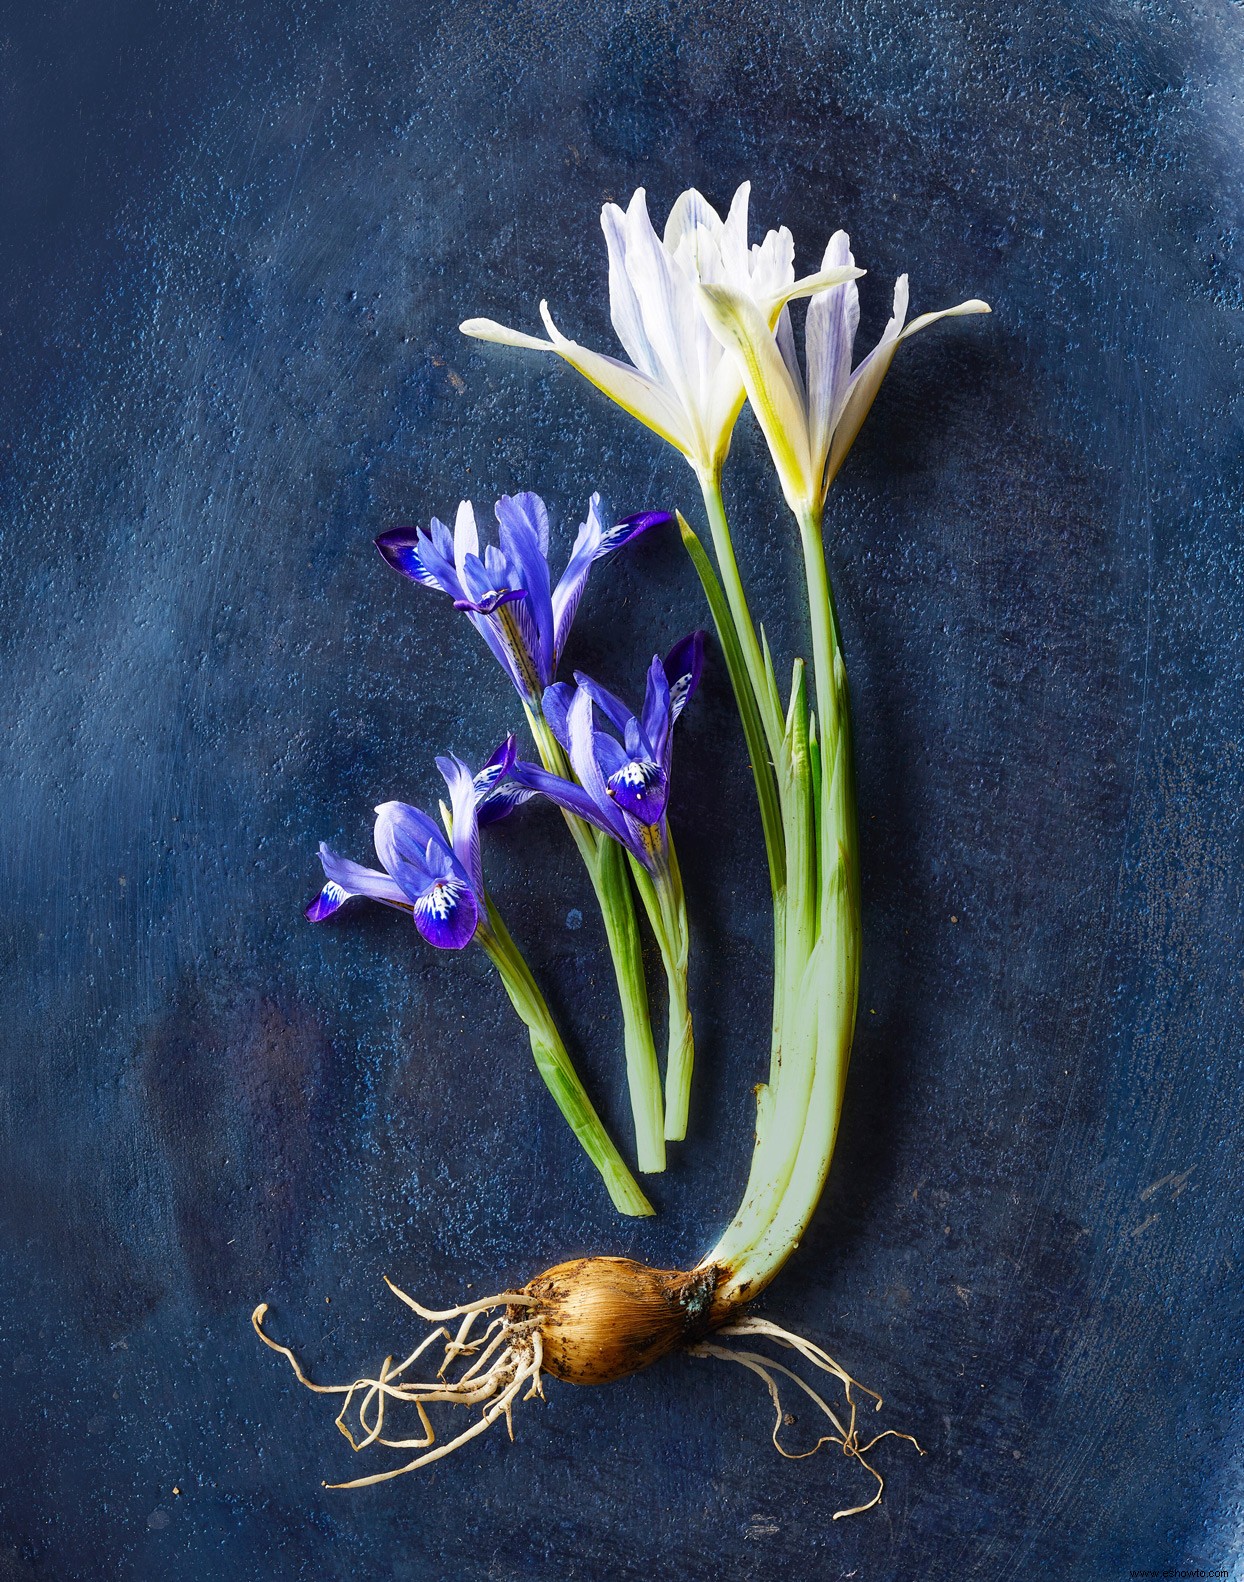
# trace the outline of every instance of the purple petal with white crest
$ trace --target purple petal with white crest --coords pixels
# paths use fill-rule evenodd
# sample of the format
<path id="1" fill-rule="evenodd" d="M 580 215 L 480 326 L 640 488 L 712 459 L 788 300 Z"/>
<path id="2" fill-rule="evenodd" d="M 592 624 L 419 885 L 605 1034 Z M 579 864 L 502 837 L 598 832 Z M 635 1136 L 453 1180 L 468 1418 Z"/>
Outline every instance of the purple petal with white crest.
<path id="1" fill-rule="evenodd" d="M 587 519 L 580 527 L 568 563 L 551 596 L 554 633 L 553 648 L 554 671 L 559 661 L 592 566 L 602 553 L 601 546 L 605 533 L 600 514 L 600 495 L 596 492 L 590 499 Z"/>
<path id="2" fill-rule="evenodd" d="M 622 766 L 608 777 L 607 788 L 614 801 L 627 813 L 645 825 L 657 825 L 664 815 L 668 799 L 668 779 L 666 773 L 658 763 L 646 758 L 628 758 Z"/>
<path id="3" fill-rule="evenodd" d="M 669 525 L 675 521 L 674 513 L 658 510 L 636 512 L 621 519 L 604 532 L 599 554 L 604 555 L 615 551 L 654 527 Z"/>
<path id="4" fill-rule="evenodd" d="M 419 583 L 435 590 L 456 595 L 462 591 L 452 560 L 447 560 L 424 533 L 419 529 L 399 528 L 382 534 L 375 541 L 376 547 L 391 568 Z"/>
<path id="5" fill-rule="evenodd" d="M 559 661 L 592 566 L 596 561 L 617 551 L 653 527 L 669 524 L 674 521 L 673 514 L 662 511 L 646 511 L 633 514 L 606 528 L 600 516 L 600 495 L 594 494 L 590 503 L 587 521 L 581 526 L 567 566 L 552 595 L 554 626 L 554 669 Z"/>
<path id="6" fill-rule="evenodd" d="M 320 844 L 319 853 L 326 881 L 320 893 L 304 912 L 309 921 L 318 922 L 332 915 L 348 900 L 357 897 L 372 899 L 393 907 L 409 910 L 412 903 L 400 886 L 388 875 L 363 866 L 338 855 L 325 843 Z"/>
<path id="7" fill-rule="evenodd" d="M 509 816 L 515 809 L 533 798 L 536 794 L 533 790 L 522 787 L 510 779 L 488 794 L 477 806 L 477 821 L 480 828 L 484 828 Z"/>
<path id="8" fill-rule="evenodd" d="M 428 942 L 440 949 L 460 950 L 470 942 L 476 930 L 480 908 L 470 885 L 458 877 L 451 875 L 433 881 L 413 905 L 412 914 L 415 926 Z"/>
<path id="9" fill-rule="evenodd" d="M 516 737 L 511 732 L 502 741 L 474 777 L 474 782 L 477 804 L 485 799 L 508 774 L 517 757 Z"/>
<path id="10" fill-rule="evenodd" d="M 698 629 L 675 644 L 666 656 L 663 666 L 669 687 L 671 724 L 678 719 L 686 704 L 697 689 L 702 674 L 706 633 Z"/>

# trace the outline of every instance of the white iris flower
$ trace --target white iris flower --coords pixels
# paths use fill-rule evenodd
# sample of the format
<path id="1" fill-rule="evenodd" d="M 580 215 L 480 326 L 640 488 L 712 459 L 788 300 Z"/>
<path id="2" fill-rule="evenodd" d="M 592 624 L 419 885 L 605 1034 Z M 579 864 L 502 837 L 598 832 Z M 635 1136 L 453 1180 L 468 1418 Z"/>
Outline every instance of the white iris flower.
<path id="1" fill-rule="evenodd" d="M 721 301 L 744 305 L 748 322 L 769 338 L 790 339 L 787 304 L 795 298 L 815 296 L 864 274 L 850 258 L 827 257 L 824 268 L 810 276 L 795 278 L 793 238 L 786 227 L 768 233 L 760 245 L 747 246 L 749 183 L 738 188 L 724 222 L 697 190 L 686 191 L 676 200 L 661 238 L 649 219 L 644 189 L 637 189 L 626 211 L 608 203 L 601 213 L 608 248 L 611 321 L 630 362 L 597 353 L 562 335 L 543 300 L 539 309 L 549 336 L 547 340 L 510 329 L 488 319 L 469 319 L 460 326 L 467 336 L 557 354 L 617 403 L 681 452 L 703 477 L 712 475 L 723 463 L 745 394 L 745 373 L 716 328 L 709 328 L 700 288 L 722 293 Z"/>
<path id="2" fill-rule="evenodd" d="M 908 303 L 908 276 L 900 276 L 895 285 L 892 315 L 876 346 L 852 371 L 851 358 L 860 313 L 853 261 L 846 232 L 838 231 L 828 243 L 818 280 L 838 271 L 845 282 L 815 296 L 808 309 L 805 334 L 806 376 L 801 372 L 786 314 L 774 325 L 759 312 L 752 297 L 729 282 L 703 281 L 697 291 L 703 317 L 734 361 L 767 441 L 787 499 L 795 513 L 820 507 L 879 390 L 901 341 L 942 318 L 991 312 L 986 302 L 972 298 L 948 309 L 922 315 L 905 325 Z"/>

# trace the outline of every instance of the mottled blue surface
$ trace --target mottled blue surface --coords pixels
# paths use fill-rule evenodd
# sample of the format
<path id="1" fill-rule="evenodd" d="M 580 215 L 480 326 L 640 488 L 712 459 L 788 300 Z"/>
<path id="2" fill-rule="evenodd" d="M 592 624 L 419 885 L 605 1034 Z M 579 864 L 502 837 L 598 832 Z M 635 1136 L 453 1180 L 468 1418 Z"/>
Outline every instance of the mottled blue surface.
<path id="1" fill-rule="evenodd" d="M 1244 700 L 1240 284 L 1242 11 L 1228 3 L 651 4 L 65 4 L 11 9 L 0 65 L 4 843 L 0 1579 L 916 1578 L 1125 1577 L 1132 1567 L 1244 1564 L 1239 1151 Z M 349 1495 L 319 1485 L 358 1470 L 330 1415 L 248 1331 L 257 1299 L 321 1374 L 375 1363 L 410 1333 L 381 1273 L 440 1301 L 498 1286 L 583 1249 L 693 1262 L 735 1206 L 767 1023 L 767 888 L 749 781 L 718 662 L 683 726 L 674 802 L 694 929 L 701 1059 L 690 1141 L 655 1187 L 657 1222 L 620 1223 L 548 1103 L 484 959 L 435 956 L 393 915 L 304 925 L 319 838 L 365 859 L 373 803 L 435 794 L 434 751 L 478 757 L 516 717 L 512 692 L 460 617 L 388 573 L 369 543 L 376 531 L 527 485 L 554 502 L 563 546 L 594 486 L 620 510 L 695 502 L 682 463 L 560 368 L 461 340 L 454 326 L 471 312 L 532 325 L 543 293 L 568 332 L 608 342 L 598 206 L 645 183 L 658 214 L 691 182 L 720 202 L 747 176 L 759 223 L 790 222 L 807 264 L 840 223 L 866 266 L 865 331 L 883 323 L 893 274 L 909 269 L 916 311 L 979 293 L 996 317 L 948 324 L 906 348 L 834 493 L 832 556 L 855 685 L 866 886 L 864 1009 L 833 1180 L 808 1239 L 764 1302 L 887 1394 L 886 1421 L 918 1432 L 928 1457 L 889 1447 L 881 1512 L 831 1523 L 864 1484 L 841 1459 L 779 1460 L 761 1387 L 740 1370 L 680 1359 L 599 1392 L 554 1385 L 499 1435 L 415 1478 Z M 613 1120 L 626 1131 L 614 1013 L 598 918 L 556 816 L 530 812 L 489 847 L 493 883 Z M 588 590 L 570 660 L 631 691 L 650 656 L 701 617 L 694 578 L 673 539 L 646 540 Z M 729 478 L 744 568 L 781 654 L 801 643 L 793 545 L 753 425 L 742 423 Z"/>

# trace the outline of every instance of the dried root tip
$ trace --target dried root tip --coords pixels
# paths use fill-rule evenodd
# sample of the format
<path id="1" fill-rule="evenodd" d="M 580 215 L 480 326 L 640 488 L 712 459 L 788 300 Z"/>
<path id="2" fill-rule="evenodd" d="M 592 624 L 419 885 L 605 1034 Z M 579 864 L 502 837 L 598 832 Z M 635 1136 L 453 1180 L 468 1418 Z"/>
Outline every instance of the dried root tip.
<path id="1" fill-rule="evenodd" d="M 514 1319 L 506 1312 L 493 1319 L 481 1337 L 471 1333 L 481 1313 L 517 1305 L 520 1313 L 527 1304 L 521 1293 L 506 1293 L 432 1314 L 386 1280 L 396 1295 L 419 1314 L 443 1320 L 460 1319 L 455 1333 L 440 1322 L 401 1363 L 386 1357 L 375 1378 L 361 1378 L 344 1385 L 318 1385 L 306 1375 L 291 1349 L 270 1338 L 262 1328 L 268 1304 L 260 1304 L 252 1315 L 252 1324 L 261 1341 L 287 1359 L 300 1383 L 317 1393 L 334 1394 L 345 1398 L 335 1423 L 356 1453 L 376 1444 L 395 1449 L 415 1449 L 423 1452 L 404 1465 L 347 1482 L 324 1485 L 329 1488 L 358 1488 L 396 1478 L 440 1459 L 483 1433 L 503 1416 L 513 1440 L 512 1408 L 516 1401 L 542 1395 L 543 1345 L 537 1320 L 524 1316 Z M 439 1445 L 427 1407 L 439 1404 L 482 1407 L 482 1415 L 455 1437 Z M 395 1438 L 386 1433 L 386 1414 L 394 1408 L 413 1407 L 421 1430 L 415 1437 Z M 418 1380 L 405 1377 L 419 1360 L 439 1340 L 443 1346 L 435 1377 Z M 360 1435 L 357 1439 L 348 1419 L 352 1406 Z M 463 1356 L 473 1360 L 458 1372 L 455 1367 Z"/>
<path id="2" fill-rule="evenodd" d="M 908 1441 L 922 1456 L 924 1452 L 913 1436 L 893 1429 L 885 1430 L 860 1444 L 857 1427 L 857 1403 L 851 1391 L 856 1390 L 872 1397 L 877 1411 L 883 1405 L 881 1396 L 854 1379 L 820 1348 L 813 1343 L 766 1320 L 746 1316 L 718 1329 L 720 1338 L 749 1337 L 763 1338 L 796 1352 L 819 1369 L 833 1375 L 842 1385 L 848 1412 L 845 1424 L 818 1392 L 792 1370 L 761 1353 L 702 1341 L 688 1348 L 692 1355 L 712 1357 L 740 1364 L 759 1376 L 766 1384 L 776 1415 L 771 1441 L 780 1454 L 788 1459 L 803 1459 L 816 1453 L 825 1444 L 839 1445 L 844 1455 L 856 1461 L 876 1480 L 877 1488 L 869 1502 L 834 1512 L 834 1520 L 868 1511 L 881 1501 L 885 1479 L 865 1458 L 878 1441 L 890 1436 Z M 830 1422 L 836 1432 L 820 1437 L 809 1449 L 793 1453 L 782 1445 L 778 1436 L 786 1421 L 776 1374 L 786 1378 L 805 1393 Z"/>

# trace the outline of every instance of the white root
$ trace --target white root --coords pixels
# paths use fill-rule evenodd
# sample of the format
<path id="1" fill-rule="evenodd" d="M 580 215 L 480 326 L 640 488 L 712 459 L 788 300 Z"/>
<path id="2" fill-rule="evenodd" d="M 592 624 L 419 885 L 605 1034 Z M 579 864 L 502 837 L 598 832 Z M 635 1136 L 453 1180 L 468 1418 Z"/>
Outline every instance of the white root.
<path id="1" fill-rule="evenodd" d="M 852 1393 L 853 1388 L 873 1398 L 877 1411 L 883 1404 L 879 1394 L 858 1382 L 818 1346 L 804 1338 L 761 1318 L 744 1317 L 716 1331 L 715 1341 L 705 1341 L 688 1348 L 691 1355 L 710 1357 L 742 1365 L 762 1379 L 767 1387 L 776 1414 L 771 1442 L 785 1459 L 803 1459 L 816 1453 L 824 1444 L 837 1444 L 845 1456 L 854 1460 L 876 1480 L 877 1488 L 869 1502 L 834 1512 L 834 1520 L 868 1511 L 880 1502 L 885 1484 L 881 1474 L 864 1458 L 874 1445 L 886 1437 L 897 1437 L 911 1443 L 922 1456 L 924 1452 L 913 1436 L 893 1429 L 884 1430 L 861 1445 L 856 1425 L 857 1403 Z M 715 1344 L 716 1338 L 747 1337 L 763 1338 L 794 1351 L 817 1368 L 834 1376 L 842 1385 L 849 1414 L 846 1425 L 816 1390 L 789 1368 L 763 1354 L 749 1350 Z M 811 1448 L 796 1452 L 785 1449 L 778 1436 L 786 1421 L 776 1374 L 788 1379 L 801 1389 L 828 1419 L 835 1432 L 821 1436 Z"/>
<path id="2" fill-rule="evenodd" d="M 291 1349 L 268 1336 L 262 1326 L 268 1304 L 259 1304 L 252 1316 L 253 1327 L 264 1344 L 286 1358 L 299 1382 L 313 1392 L 344 1397 L 335 1423 L 356 1453 L 374 1446 L 421 1452 L 401 1466 L 325 1487 L 359 1488 L 397 1478 L 447 1456 L 504 1419 L 512 1441 L 514 1403 L 543 1395 L 543 1342 L 540 1316 L 512 1317 L 513 1310 L 532 1307 L 538 1300 L 524 1293 L 506 1292 L 443 1310 L 426 1309 L 386 1279 L 395 1296 L 435 1326 L 399 1364 L 386 1356 L 376 1375 L 340 1385 L 320 1385 L 307 1376 Z M 885 1480 L 865 1457 L 882 1438 L 902 1438 L 924 1454 L 913 1436 L 890 1428 L 861 1443 L 857 1423 L 857 1393 L 869 1396 L 880 1410 L 882 1397 L 858 1382 L 818 1345 L 763 1318 L 745 1316 L 717 1329 L 712 1338 L 689 1347 L 690 1355 L 715 1358 L 743 1366 L 764 1382 L 776 1413 L 771 1442 L 786 1459 L 804 1459 L 831 1443 L 875 1478 L 877 1487 L 869 1502 L 834 1512 L 834 1520 L 871 1510 L 881 1499 Z M 788 1381 L 810 1399 L 833 1428 L 806 1450 L 788 1451 L 779 1437 L 786 1422 L 779 1381 Z M 757 1350 L 721 1341 L 764 1341 L 793 1352 L 815 1368 L 834 1377 L 842 1387 L 847 1409 L 841 1417 L 816 1389 L 788 1366 Z M 483 1409 L 459 1434 L 439 1444 L 428 1408 L 442 1405 Z M 390 1413 L 399 1408 L 414 1408 L 420 1432 L 414 1437 L 395 1437 L 386 1427 Z M 433 1377 L 410 1378 L 418 1362 L 440 1342 L 440 1361 Z M 476 1335 L 477 1321 L 500 1308 L 504 1308 Z"/>
<path id="3" fill-rule="evenodd" d="M 252 1325 L 263 1343 L 287 1359 L 301 1385 L 315 1392 L 345 1397 L 335 1423 L 356 1453 L 376 1444 L 393 1449 L 416 1449 L 425 1452 L 401 1466 L 343 1483 L 325 1484 L 329 1488 L 360 1488 L 404 1475 L 448 1455 L 504 1418 L 511 1441 L 514 1437 L 512 1412 L 515 1401 L 543 1395 L 543 1344 L 536 1319 L 512 1319 L 507 1312 L 493 1319 L 481 1337 L 471 1339 L 473 1327 L 482 1314 L 497 1309 L 532 1305 L 533 1299 L 521 1293 L 504 1293 L 441 1311 L 427 1310 L 385 1278 L 391 1290 L 414 1311 L 437 1326 L 396 1367 L 392 1356 L 386 1357 L 375 1378 L 361 1378 L 344 1385 L 321 1385 L 309 1379 L 292 1351 L 266 1334 L 262 1326 L 268 1305 L 261 1302 L 252 1315 Z M 427 1407 L 440 1404 L 485 1408 L 480 1417 L 452 1439 L 438 1445 Z M 414 1408 L 422 1433 L 417 1437 L 398 1438 L 385 1436 L 386 1412 L 392 1405 Z M 427 1350 L 440 1340 L 444 1349 L 434 1379 L 414 1380 L 405 1377 Z M 356 1438 L 347 1420 L 352 1407 L 361 1435 Z M 453 1377 L 450 1370 L 464 1356 L 473 1360 Z M 454 1318 L 461 1319 L 455 1334 L 445 1324 Z"/>

